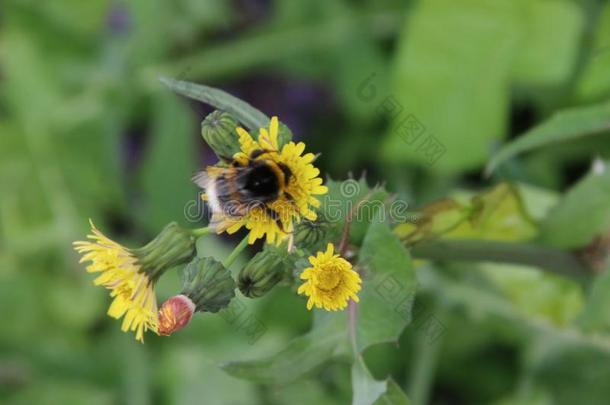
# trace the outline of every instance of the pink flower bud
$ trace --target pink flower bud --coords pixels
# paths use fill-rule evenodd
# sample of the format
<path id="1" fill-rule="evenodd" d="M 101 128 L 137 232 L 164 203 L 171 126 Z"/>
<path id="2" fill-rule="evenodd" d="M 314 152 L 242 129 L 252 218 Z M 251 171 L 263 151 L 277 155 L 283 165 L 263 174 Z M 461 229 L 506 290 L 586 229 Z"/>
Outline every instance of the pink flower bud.
<path id="1" fill-rule="evenodd" d="M 186 295 L 177 295 L 170 298 L 163 303 L 158 313 L 159 321 L 158 331 L 159 335 L 168 336 L 175 332 L 180 330 L 188 324 L 196 308 L 195 304 Z"/>

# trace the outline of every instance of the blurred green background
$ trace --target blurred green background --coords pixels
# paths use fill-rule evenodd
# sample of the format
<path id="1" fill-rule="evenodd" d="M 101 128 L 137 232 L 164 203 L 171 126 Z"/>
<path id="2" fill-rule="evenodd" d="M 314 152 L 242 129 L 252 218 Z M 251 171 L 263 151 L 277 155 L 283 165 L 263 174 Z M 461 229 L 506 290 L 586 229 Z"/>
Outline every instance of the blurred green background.
<path id="1" fill-rule="evenodd" d="M 214 315 L 197 316 L 187 329 L 168 339 L 149 335 L 142 346 L 105 314 L 109 302 L 105 290 L 93 287 L 70 243 L 85 237 L 89 217 L 110 236 L 129 246 L 139 246 L 172 219 L 196 227 L 184 214 L 185 205 L 198 197 L 190 178 L 197 169 L 215 160 L 199 136 L 199 124 L 212 108 L 173 94 L 156 79 L 163 75 L 222 88 L 286 123 L 310 151 L 323 153 L 318 165 L 335 179 L 366 172 L 370 183 L 385 181 L 388 189 L 415 206 L 455 193 L 478 190 L 503 179 L 523 183 L 530 210 L 542 213 L 589 169 L 593 157 L 610 158 L 608 137 L 585 137 L 577 142 L 549 146 L 507 161 L 487 179 L 481 175 L 488 160 L 501 146 L 565 109 L 604 103 L 610 94 L 610 6 L 602 0 L 289 0 L 129 0 L 3 0 L 0 6 L 0 185 L 0 402 L 10 404 L 347 404 L 351 397 L 349 364 L 335 363 L 290 385 L 263 386 L 230 377 L 217 366 L 222 361 L 253 358 L 272 352 L 309 328 L 311 317 L 302 300 L 284 287 L 257 301 L 243 299 L 247 313 L 265 324 L 265 334 L 253 344 L 241 328 Z M 571 325 L 586 305 L 586 292 L 574 284 L 517 266 L 454 265 L 452 284 L 424 291 L 422 298 L 447 330 L 440 341 L 428 345 L 416 329 L 408 327 L 398 343 L 372 347 L 365 356 L 375 377 L 391 376 L 409 393 L 423 388 L 432 404 L 605 404 L 610 402 L 610 340 L 596 335 L 584 337 Z M 409 115 L 441 145 L 442 152 L 433 160 L 407 142 L 396 128 Z M 200 250 L 222 256 L 231 248 L 225 237 L 200 241 Z M 158 293 L 160 302 L 180 288 L 176 272 L 163 278 Z M 474 286 L 471 279 L 486 279 L 487 290 Z M 600 293 L 597 309 L 608 302 Z"/>

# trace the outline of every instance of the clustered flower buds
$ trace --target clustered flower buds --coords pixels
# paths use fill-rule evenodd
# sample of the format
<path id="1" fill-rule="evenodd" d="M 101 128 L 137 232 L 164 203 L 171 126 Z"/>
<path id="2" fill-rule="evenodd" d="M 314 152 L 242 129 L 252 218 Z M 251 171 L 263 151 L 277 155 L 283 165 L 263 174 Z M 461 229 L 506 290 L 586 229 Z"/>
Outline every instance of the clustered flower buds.
<path id="1" fill-rule="evenodd" d="M 293 142 L 290 129 L 273 116 L 267 125 L 251 135 L 228 112 L 214 111 L 204 119 L 201 126 L 202 136 L 221 161 L 201 172 L 203 181 L 199 185 L 220 202 L 236 194 L 219 195 L 228 179 L 239 169 L 258 176 L 273 176 L 279 189 L 253 207 L 245 207 L 237 216 L 227 216 L 223 210 L 213 211 L 212 226 L 195 230 L 182 229 L 177 223 L 170 223 L 150 242 L 141 248 L 129 249 L 109 239 L 92 225 L 91 241 L 75 242 L 75 249 L 83 255 L 81 261 L 91 261 L 86 271 L 99 274 L 94 283 L 108 289 L 113 300 L 107 314 L 117 319 L 123 318 L 122 331 L 135 331 L 137 340 L 141 340 L 148 329 L 166 337 L 184 328 L 196 312 L 215 313 L 227 307 L 235 296 L 236 286 L 248 298 L 262 297 L 284 279 L 293 281 L 298 277 L 305 281 L 297 291 L 309 297 L 307 308 L 320 307 L 329 310 L 345 309 L 348 299 L 356 300 L 360 282 L 358 274 L 351 269 L 351 264 L 334 253 L 330 243 L 327 252 L 310 257 L 311 267 L 297 273 L 295 269 L 308 267 L 301 263 L 309 252 L 315 252 L 331 239 L 336 239 L 336 232 L 318 213 L 321 196 L 328 193 L 328 187 L 323 184 L 319 169 L 314 166 L 316 155 L 305 151 L 306 144 Z M 244 226 L 250 233 L 222 263 L 212 257 L 196 258 L 196 239 L 212 231 L 234 233 Z M 184 264 L 182 291 L 168 299 L 157 309 L 155 286 L 164 271 Z M 227 268 L 245 247 L 262 238 L 267 243 L 240 271 L 237 285 Z M 268 167 L 271 172 L 262 175 L 252 168 Z M 239 182 L 230 187 L 241 187 Z"/>
<path id="2" fill-rule="evenodd" d="M 266 245 L 263 250 L 256 254 L 241 270 L 238 277 L 238 286 L 242 294 L 250 298 L 255 298 L 263 296 L 275 286 L 293 266 L 294 262 L 288 253 L 285 244 L 279 247 L 274 245 Z"/>

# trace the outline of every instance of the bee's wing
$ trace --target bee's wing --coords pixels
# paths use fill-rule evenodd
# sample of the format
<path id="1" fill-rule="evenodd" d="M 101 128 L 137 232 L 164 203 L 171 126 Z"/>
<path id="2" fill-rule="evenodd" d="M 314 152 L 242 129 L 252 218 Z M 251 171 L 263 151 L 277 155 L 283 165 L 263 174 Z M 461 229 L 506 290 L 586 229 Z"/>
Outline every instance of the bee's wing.
<path id="1" fill-rule="evenodd" d="M 206 170 L 198 173 L 192 179 L 197 185 L 205 190 L 208 203 L 213 213 L 217 216 L 221 214 L 226 218 L 242 217 L 248 211 L 249 203 L 241 191 L 239 185 L 243 183 L 242 179 L 247 173 L 247 168 L 241 167 L 231 167 L 227 168 L 209 167 Z"/>

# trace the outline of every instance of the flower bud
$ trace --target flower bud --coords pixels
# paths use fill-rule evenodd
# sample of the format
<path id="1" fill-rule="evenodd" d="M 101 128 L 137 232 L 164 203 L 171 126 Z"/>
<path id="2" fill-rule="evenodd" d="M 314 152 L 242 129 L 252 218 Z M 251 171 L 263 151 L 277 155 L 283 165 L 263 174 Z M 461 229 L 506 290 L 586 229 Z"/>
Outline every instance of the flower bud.
<path id="1" fill-rule="evenodd" d="M 226 161 L 230 161 L 235 153 L 240 152 L 239 138 L 235 130 L 239 125 L 237 121 L 228 113 L 216 110 L 211 113 L 202 121 L 201 128 L 201 134 L 205 141 L 220 159 Z"/>
<path id="2" fill-rule="evenodd" d="M 297 225 L 295 231 L 295 245 L 306 250 L 313 252 L 320 250 L 326 245 L 329 240 L 339 237 L 341 235 L 336 234 L 336 228 L 324 218 L 322 214 L 320 213 L 315 221 L 305 220 Z"/>
<path id="3" fill-rule="evenodd" d="M 195 241 L 190 231 L 181 227 L 177 223 L 172 222 L 163 229 L 156 238 L 143 247 L 136 249 L 132 251 L 138 263 L 153 282 L 159 278 L 167 269 L 186 263 L 192 259 L 196 254 Z"/>
<path id="4" fill-rule="evenodd" d="M 183 275 L 184 284 L 182 294 L 189 298 L 195 305 L 195 310 L 202 312 L 216 312 L 228 306 L 231 300 L 235 295 L 235 283 L 231 276 L 230 272 L 219 262 L 212 257 L 200 258 L 196 257 L 186 266 Z"/>
<path id="5" fill-rule="evenodd" d="M 287 271 L 289 271 L 292 264 L 291 258 L 287 251 L 285 246 L 266 245 L 263 250 L 256 254 L 246 265 L 240 272 L 238 278 L 238 286 L 241 292 L 247 297 L 254 298 L 260 297 L 264 295 L 274 287 L 283 278 Z"/>
<path id="6" fill-rule="evenodd" d="M 186 295 L 177 295 L 170 298 L 163 303 L 158 314 L 158 322 L 159 320 L 158 331 L 159 335 L 168 336 L 180 330 L 186 326 L 191 319 L 196 307 L 194 303 Z"/>

